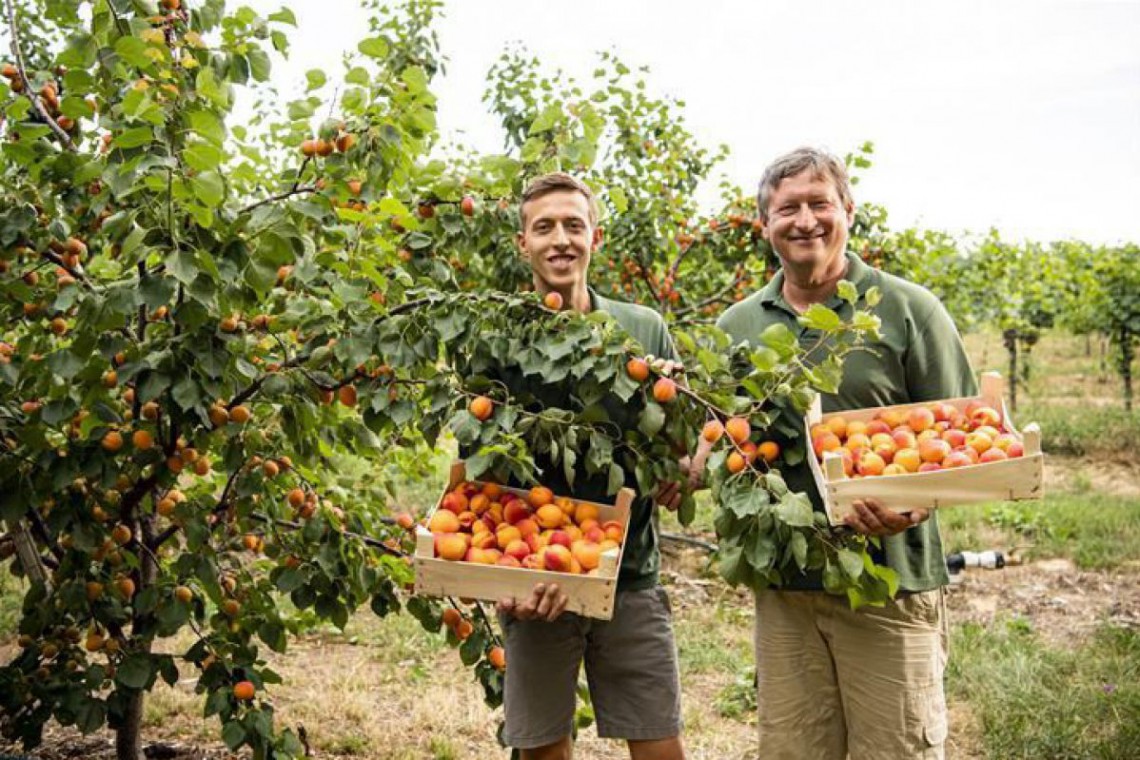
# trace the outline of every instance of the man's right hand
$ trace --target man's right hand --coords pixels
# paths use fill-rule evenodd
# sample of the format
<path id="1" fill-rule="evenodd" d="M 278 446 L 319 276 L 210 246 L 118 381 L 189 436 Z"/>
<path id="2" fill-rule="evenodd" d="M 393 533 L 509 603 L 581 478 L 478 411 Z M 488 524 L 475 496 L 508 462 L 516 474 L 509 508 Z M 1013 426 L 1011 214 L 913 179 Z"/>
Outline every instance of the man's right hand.
<path id="1" fill-rule="evenodd" d="M 548 586 L 540 583 L 535 585 L 529 598 L 521 603 L 513 597 L 501 599 L 497 605 L 497 611 L 502 614 L 508 615 L 520 620 L 541 620 L 547 622 L 553 622 L 564 612 L 568 604 L 568 597 L 556 583 Z"/>

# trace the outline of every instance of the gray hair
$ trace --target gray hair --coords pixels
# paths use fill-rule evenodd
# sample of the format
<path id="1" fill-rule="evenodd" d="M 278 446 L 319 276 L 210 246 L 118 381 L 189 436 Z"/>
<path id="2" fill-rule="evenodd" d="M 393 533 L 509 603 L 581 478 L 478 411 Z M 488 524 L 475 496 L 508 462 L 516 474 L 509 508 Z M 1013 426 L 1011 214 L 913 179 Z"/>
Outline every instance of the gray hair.
<path id="1" fill-rule="evenodd" d="M 829 179 L 835 187 L 844 206 L 854 203 L 850 183 L 844 161 L 825 151 L 810 147 L 801 147 L 779 157 L 766 168 L 760 181 L 757 199 L 759 216 L 762 221 L 768 222 L 768 207 L 772 196 L 781 181 L 810 170 L 815 178 Z"/>

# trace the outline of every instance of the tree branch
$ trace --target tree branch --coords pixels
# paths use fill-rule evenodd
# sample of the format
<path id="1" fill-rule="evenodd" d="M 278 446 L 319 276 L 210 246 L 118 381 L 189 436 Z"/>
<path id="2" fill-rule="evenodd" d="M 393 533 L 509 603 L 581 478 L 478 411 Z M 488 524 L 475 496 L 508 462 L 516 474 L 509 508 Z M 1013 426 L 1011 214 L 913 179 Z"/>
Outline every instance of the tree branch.
<path id="1" fill-rule="evenodd" d="M 49 127 L 68 151 L 73 152 L 77 151 L 76 147 L 67 133 L 47 111 L 34 92 L 26 71 L 19 36 L 16 18 L 15 0 L 6 0 L 6 6 L 9 29 L 11 37 L 11 49 L 14 56 L 19 77 L 23 84 L 24 94 L 29 100 L 39 116 Z"/>
<path id="2" fill-rule="evenodd" d="M 291 189 L 256 202 L 244 207 L 239 212 L 239 216 L 252 211 L 259 207 L 297 195 L 304 193 L 316 192 L 320 189 L 316 185 L 300 187 L 295 185 Z"/>

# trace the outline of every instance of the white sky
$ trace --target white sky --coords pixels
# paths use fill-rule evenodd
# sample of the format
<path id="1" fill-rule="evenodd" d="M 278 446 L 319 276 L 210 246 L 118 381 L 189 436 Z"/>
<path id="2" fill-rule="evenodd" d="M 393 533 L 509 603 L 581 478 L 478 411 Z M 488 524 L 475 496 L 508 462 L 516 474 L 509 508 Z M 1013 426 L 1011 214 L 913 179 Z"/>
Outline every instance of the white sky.
<path id="1" fill-rule="evenodd" d="M 509 42 L 520 42 L 550 65 L 587 82 L 599 50 L 612 49 L 630 66 L 648 65 L 651 91 L 685 100 L 684 119 L 704 145 L 728 144 L 731 154 L 723 169 L 731 180 L 750 191 L 768 160 L 801 144 L 818 144 L 842 155 L 868 139 L 876 143 L 875 164 L 856 189 L 857 197 L 887 206 L 892 227 L 918 225 L 953 231 L 983 231 L 993 224 L 1009 238 L 1054 239 L 1068 237 L 1095 242 L 1140 242 L 1140 2 L 885 1 L 815 0 L 449 0 L 439 30 L 449 73 L 432 86 L 440 98 L 440 124 L 445 140 L 457 140 L 488 153 L 502 150 L 502 134 L 481 102 L 487 70 Z M 275 68 L 274 80 L 284 93 L 310 68 L 323 68 L 332 80 L 341 74 L 340 56 L 366 35 L 365 17 L 354 0 L 284 0 L 299 18 L 289 62 Z M 245 0 L 261 13 L 276 10 L 282 0 Z M 712 186 L 701 198 L 711 203 L 718 195 Z"/>

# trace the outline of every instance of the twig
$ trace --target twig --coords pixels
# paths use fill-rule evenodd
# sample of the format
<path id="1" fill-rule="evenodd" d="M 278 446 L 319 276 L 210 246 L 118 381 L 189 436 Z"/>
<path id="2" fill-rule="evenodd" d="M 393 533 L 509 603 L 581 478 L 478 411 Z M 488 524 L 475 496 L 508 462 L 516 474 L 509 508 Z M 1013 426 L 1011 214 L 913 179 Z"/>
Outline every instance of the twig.
<path id="1" fill-rule="evenodd" d="M 285 199 L 303 193 L 317 192 L 320 189 L 316 185 L 301 187 L 295 185 L 291 189 L 256 202 L 249 205 L 243 208 L 239 211 L 239 215 L 250 212 L 261 206 Z"/>
<path id="2" fill-rule="evenodd" d="M 24 87 L 24 94 L 29 100 L 39 116 L 50 128 L 69 152 L 77 152 L 76 147 L 67 133 L 45 109 L 32 89 L 31 83 L 27 75 L 22 52 L 16 20 L 15 0 L 6 0 L 7 12 L 9 28 L 11 36 L 11 49 L 15 59 L 20 79 Z"/>
<path id="3" fill-rule="evenodd" d="M 718 547 L 714 544 L 702 540 L 679 534 L 662 532 L 660 535 L 661 539 L 694 546 L 705 550 L 711 553 L 717 551 Z"/>

